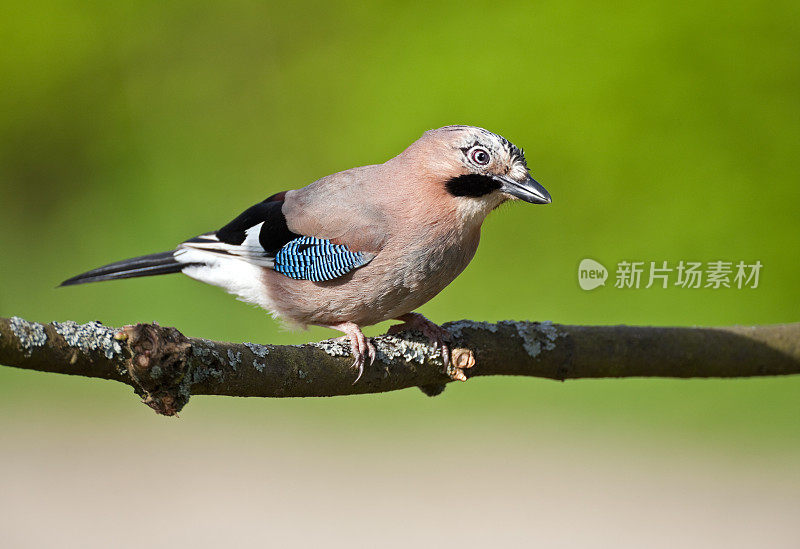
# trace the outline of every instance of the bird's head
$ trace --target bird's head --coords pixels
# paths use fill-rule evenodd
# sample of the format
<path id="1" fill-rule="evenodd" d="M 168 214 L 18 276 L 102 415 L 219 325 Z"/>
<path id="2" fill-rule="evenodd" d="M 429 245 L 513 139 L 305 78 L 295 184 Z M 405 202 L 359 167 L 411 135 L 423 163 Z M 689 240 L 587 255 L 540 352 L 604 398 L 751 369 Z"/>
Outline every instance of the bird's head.
<path id="1" fill-rule="evenodd" d="M 547 190 L 530 176 L 527 164 L 522 150 L 503 137 L 482 128 L 463 125 L 452 125 L 428 131 L 409 149 L 418 158 L 424 158 L 425 170 L 430 177 L 431 184 L 443 186 L 444 191 L 458 201 L 464 203 L 464 208 L 489 211 L 507 200 L 521 200 L 536 204 L 548 204 L 552 200 Z"/>

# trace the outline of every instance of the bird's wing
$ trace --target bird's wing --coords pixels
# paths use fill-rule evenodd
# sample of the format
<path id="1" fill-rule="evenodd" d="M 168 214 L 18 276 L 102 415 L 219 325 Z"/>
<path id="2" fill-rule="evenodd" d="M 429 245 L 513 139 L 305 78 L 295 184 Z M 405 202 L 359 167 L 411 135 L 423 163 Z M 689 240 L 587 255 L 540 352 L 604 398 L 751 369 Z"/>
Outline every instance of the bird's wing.
<path id="1" fill-rule="evenodd" d="M 236 259 L 259 266 L 272 269 L 291 278 L 318 281 L 330 280 L 340 277 L 357 268 L 367 264 L 375 255 L 365 251 L 352 250 L 346 245 L 310 235 L 296 233 L 288 228 L 286 218 L 282 212 L 284 193 L 279 194 L 249 208 L 232 221 L 216 232 L 204 234 L 186 241 L 179 246 L 174 257 L 179 261 L 198 261 L 198 253 L 210 263 L 225 258 Z"/>
<path id="2" fill-rule="evenodd" d="M 282 210 L 289 230 L 299 234 L 325 239 L 356 251 L 378 253 L 383 247 L 388 232 L 386 218 L 386 190 L 379 184 L 384 178 L 380 170 L 382 166 L 364 166 L 327 176 L 301 189 L 287 192 Z"/>

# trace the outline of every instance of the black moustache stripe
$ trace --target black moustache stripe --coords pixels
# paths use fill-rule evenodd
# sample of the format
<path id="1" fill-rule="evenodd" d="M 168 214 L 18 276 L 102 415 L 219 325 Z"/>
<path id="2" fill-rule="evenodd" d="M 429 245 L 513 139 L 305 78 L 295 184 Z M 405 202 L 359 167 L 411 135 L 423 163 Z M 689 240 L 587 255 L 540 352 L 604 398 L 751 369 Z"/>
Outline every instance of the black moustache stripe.
<path id="1" fill-rule="evenodd" d="M 449 179 L 446 183 L 446 188 L 449 193 L 454 196 L 460 196 L 476 198 L 486 195 L 494 191 L 498 190 L 501 186 L 500 182 L 489 176 L 478 174 L 466 174 Z"/>

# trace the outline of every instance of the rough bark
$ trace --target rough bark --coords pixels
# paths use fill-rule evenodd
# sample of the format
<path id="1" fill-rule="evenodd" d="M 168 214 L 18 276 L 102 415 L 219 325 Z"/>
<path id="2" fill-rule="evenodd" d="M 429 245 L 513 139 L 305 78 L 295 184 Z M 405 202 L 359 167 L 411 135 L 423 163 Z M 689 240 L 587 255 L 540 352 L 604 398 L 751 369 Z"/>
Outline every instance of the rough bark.
<path id="1" fill-rule="evenodd" d="M 27 369 L 115 380 L 131 385 L 149 406 L 161 414 L 174 415 L 187 403 L 191 394 L 273 397 L 329 396 L 384 392 L 417 386 L 430 395 L 439 394 L 450 381 L 485 375 L 519 375 L 559 379 L 622 377 L 741 377 L 800 374 L 800 323 L 774 325 L 712 328 L 688 327 L 577 326 L 546 323 L 505 321 L 494 324 L 459 320 L 445 325 L 454 336 L 452 363 L 445 368 L 438 353 L 419 334 L 409 333 L 373 338 L 379 353 L 373 365 L 367 367 L 361 380 L 356 383 L 348 344 L 333 340 L 296 346 L 226 343 L 186 337 L 177 330 L 148 323 L 112 329 L 95 322 L 82 325 L 72 322 L 41 324 L 16 318 L 0 318 L 0 364 Z"/>

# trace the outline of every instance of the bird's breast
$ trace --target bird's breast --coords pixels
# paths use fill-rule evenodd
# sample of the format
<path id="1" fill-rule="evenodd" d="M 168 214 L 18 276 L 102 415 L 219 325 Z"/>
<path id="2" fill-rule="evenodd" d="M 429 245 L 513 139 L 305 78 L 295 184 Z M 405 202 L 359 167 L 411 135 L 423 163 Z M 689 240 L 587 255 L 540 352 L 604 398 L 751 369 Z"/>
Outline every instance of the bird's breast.
<path id="1" fill-rule="evenodd" d="M 354 281 L 362 278 L 364 287 L 373 289 L 364 293 L 369 296 L 369 305 L 379 318 L 370 323 L 390 319 L 414 310 L 430 300 L 451 283 L 466 267 L 474 256 L 479 240 L 479 230 L 467 235 L 455 233 L 439 234 L 435 239 L 427 235 L 419 235 L 414 239 L 403 238 L 390 240 L 384 248 L 362 272 L 357 272 Z"/>

